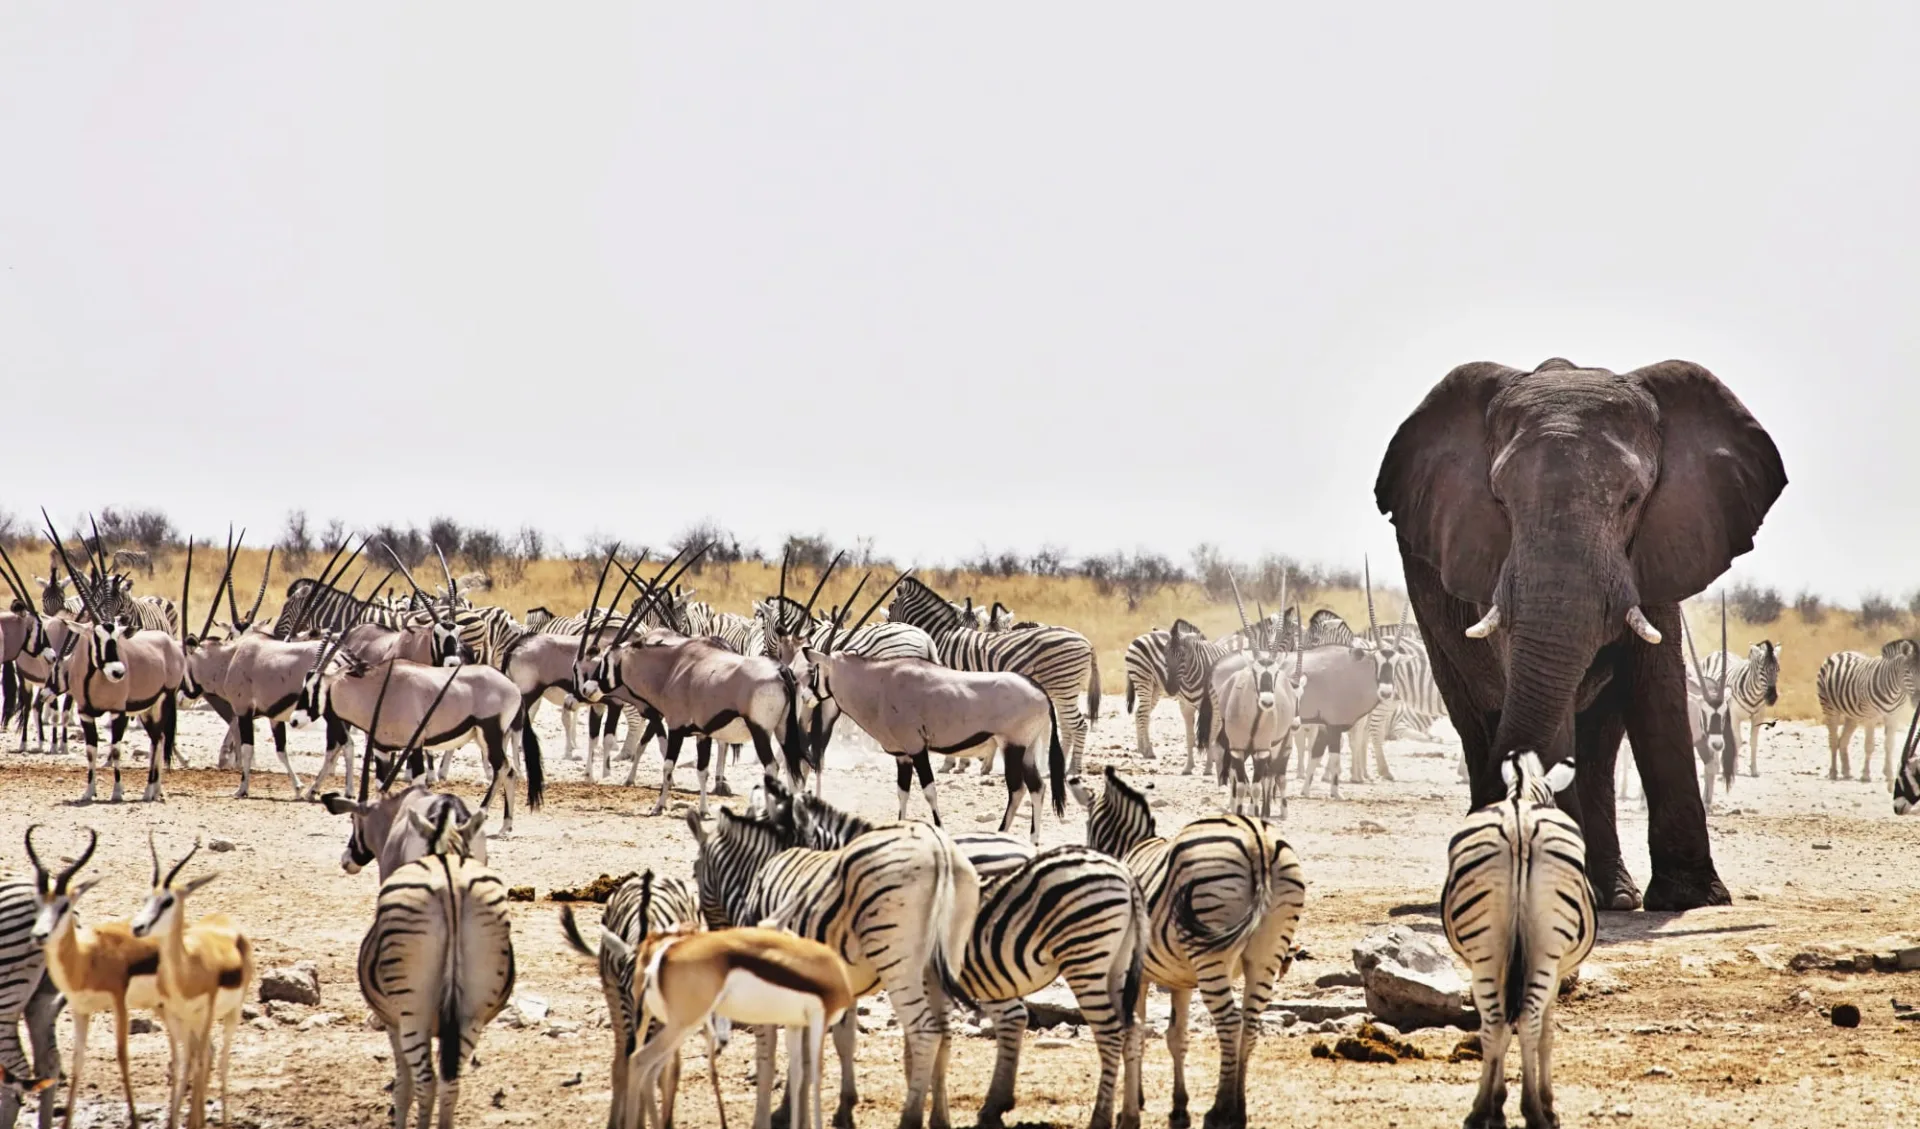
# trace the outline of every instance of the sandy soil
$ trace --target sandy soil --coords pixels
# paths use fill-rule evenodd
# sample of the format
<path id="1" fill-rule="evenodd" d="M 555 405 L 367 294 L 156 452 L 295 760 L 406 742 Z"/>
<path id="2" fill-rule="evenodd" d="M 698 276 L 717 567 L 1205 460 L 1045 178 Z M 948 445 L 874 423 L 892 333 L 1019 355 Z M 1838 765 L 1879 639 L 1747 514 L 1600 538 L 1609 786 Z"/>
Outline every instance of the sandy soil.
<path id="1" fill-rule="evenodd" d="M 1828 782 L 1823 732 L 1784 724 L 1769 734 L 1758 780 L 1743 777 L 1711 816 L 1716 860 L 1737 904 L 1683 915 L 1606 914 L 1583 988 L 1559 1010 L 1558 1106 L 1567 1125 L 1630 1119 L 1682 1124 L 1891 1125 L 1913 1104 L 1914 1025 L 1896 1021 L 1890 999 L 1920 1002 L 1920 980 L 1896 973 L 1791 972 L 1791 955 L 1821 944 L 1885 953 L 1902 944 L 1920 895 L 1920 821 L 1896 820 L 1882 782 Z M 376 895 L 374 874 L 343 875 L 338 864 L 347 822 L 293 801 L 267 747 L 250 801 L 233 800 L 234 777 L 205 769 L 170 773 L 168 803 L 68 806 L 83 786 L 80 758 L 4 754 L 0 838 L 8 868 L 22 869 L 21 834 L 30 821 L 50 824 L 49 844 L 75 844 L 86 825 L 103 835 L 91 873 L 102 881 L 82 906 L 89 920 L 133 912 L 148 886 L 145 832 L 156 831 L 164 854 L 184 851 L 195 835 L 231 839 L 232 853 L 203 854 L 192 866 L 221 876 L 193 901 L 193 912 L 226 911 L 248 927 L 266 968 L 311 959 L 321 970 L 322 1007 L 279 1010 L 242 1029 L 232 1066 L 234 1123 L 258 1126 L 383 1126 L 392 1067 L 385 1034 L 365 1029 L 353 961 Z M 517 835 L 490 843 L 493 866 L 514 884 L 536 885 L 543 901 L 514 905 L 519 992 L 548 1002 L 548 1023 L 523 1030 L 498 1023 L 486 1034 L 460 1100 L 463 1124 L 600 1123 L 607 1103 L 610 1042 L 594 968 L 562 946 L 549 889 L 650 866 L 685 874 L 695 852 L 681 818 L 643 819 L 655 791 L 583 784 L 580 763 L 561 761 L 557 720 L 547 711 L 550 796 L 541 813 L 519 812 Z M 1454 781 L 1454 747 L 1397 742 L 1390 749 L 1397 781 L 1343 786 L 1344 800 L 1294 798 L 1284 826 L 1313 884 L 1299 940 L 1309 953 L 1280 987 L 1282 1000 L 1353 993 L 1314 988 L 1315 978 L 1351 969 L 1350 946 L 1387 922 L 1433 931 L 1446 839 L 1464 812 L 1464 787 Z M 1251 1124 L 1455 1126 L 1465 1114 L 1479 1066 L 1434 1061 L 1369 1066 L 1310 1058 L 1315 1035 L 1277 1026 L 1256 1048 Z M 1030 1039 L 1012 1121 L 1070 1126 L 1086 1121 L 1096 1061 L 1091 1042 Z M 1110 709 L 1095 731 L 1087 772 L 1113 760 L 1155 782 L 1163 831 L 1215 806 L 1214 790 L 1167 762 L 1178 745 L 1177 714 L 1164 702 L 1156 722 L 1159 766 L 1134 759 L 1131 720 Z M 842 737 L 830 757 L 831 795 L 876 818 L 894 814 L 892 763 Z M 861 1125 L 893 1124 L 902 1087 L 897 1028 L 860 1040 Z M 124 1125 L 106 1026 L 96 1023 L 77 1125 Z M 971 1125 L 992 1067 L 990 1039 L 957 1038 L 949 1084 L 955 1123 Z M 942 806 L 951 827 L 994 822 L 1005 799 L 1001 782 L 943 777 Z M 153 1032 L 132 1038 L 136 1091 L 145 1109 L 164 1100 L 165 1035 Z M 751 1045 L 743 1039 L 722 1058 L 732 1121 L 751 1118 Z M 1170 1083 L 1165 1045 L 1154 1039 L 1146 1054 L 1147 1124 L 1164 1124 Z M 183 746 L 193 764 L 210 765 L 221 729 L 208 711 L 183 714 Z M 1189 1058 L 1196 1119 L 1210 1101 L 1215 1046 L 1203 1020 Z M 1646 880 L 1645 818 L 1631 802 L 1621 814 L 1631 867 Z M 704 1085 L 682 1095 L 682 1124 L 717 1123 Z M 1822 1010 L 1845 1000 L 1865 1013 L 1857 1030 L 1832 1027 Z M 1080 840 L 1081 824 L 1044 821 L 1043 844 Z M 294 735 L 302 777 L 317 767 L 316 734 Z M 455 787 L 478 796 L 478 765 L 464 752 Z M 1417 1032 L 1415 1043 L 1443 1055 L 1459 1032 Z M 658 782 L 658 761 L 647 754 L 641 780 Z M 301 1030 L 315 1012 L 339 1018 Z M 128 778 L 136 797 L 144 767 Z"/>

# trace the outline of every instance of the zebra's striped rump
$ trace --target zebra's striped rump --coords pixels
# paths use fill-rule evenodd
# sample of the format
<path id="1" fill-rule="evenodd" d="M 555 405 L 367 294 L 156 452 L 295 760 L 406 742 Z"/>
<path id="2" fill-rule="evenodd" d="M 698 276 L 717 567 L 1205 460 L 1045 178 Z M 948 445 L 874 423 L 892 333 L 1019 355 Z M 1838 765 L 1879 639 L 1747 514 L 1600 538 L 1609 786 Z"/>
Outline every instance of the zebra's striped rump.
<path id="1" fill-rule="evenodd" d="M 394 1051 L 396 1126 L 405 1127 L 405 1111 L 417 1096 L 419 1127 L 431 1123 L 436 1098 L 449 1109 L 457 1102 L 461 1067 L 468 1062 L 485 1027 L 504 1008 L 515 983 L 515 964 L 504 882 L 483 866 L 458 856 L 432 855 L 397 869 L 381 888 L 373 922 L 360 947 L 357 968 L 362 995 L 389 1033 Z"/>
<path id="2" fill-rule="evenodd" d="M 1193 991 L 1199 990 L 1213 1019 L 1221 1054 L 1219 1084 L 1207 1124 L 1245 1124 L 1246 1067 L 1259 1031 L 1259 1017 L 1291 962 L 1292 942 L 1304 906 L 1306 881 L 1294 851 L 1265 821 L 1238 815 L 1209 816 L 1191 822 L 1171 839 L 1156 837 L 1154 819 L 1143 795 L 1108 766 L 1103 794 L 1093 798 L 1077 779 L 1072 790 L 1089 809 L 1088 845 L 1122 858 L 1148 901 L 1149 929 L 1145 968 L 1149 980 L 1171 990 L 1174 1016 L 1167 1033 L 1175 1068 L 1174 1119 L 1185 1117 L 1185 1016 Z M 1235 1000 L 1234 982 L 1244 977 L 1240 1000 Z"/>
<path id="3" fill-rule="evenodd" d="M 1527 1067 L 1522 1102 L 1527 1125 L 1553 1125 L 1549 1026 L 1561 979 L 1578 967 L 1594 947 L 1596 924 L 1593 892 L 1585 876 L 1585 843 L 1574 820 L 1554 807 L 1554 793 L 1572 784 L 1573 767 L 1564 763 L 1545 773 L 1536 754 L 1521 751 L 1501 767 L 1508 784 L 1507 798 L 1475 811 L 1449 844 L 1449 872 L 1440 902 L 1448 942 L 1470 969 L 1474 1000 L 1481 1017 L 1484 1063 L 1481 1084 L 1468 1124 L 1500 1124 L 1505 1095 L 1504 1058 L 1509 1039 L 1518 1033 Z"/>

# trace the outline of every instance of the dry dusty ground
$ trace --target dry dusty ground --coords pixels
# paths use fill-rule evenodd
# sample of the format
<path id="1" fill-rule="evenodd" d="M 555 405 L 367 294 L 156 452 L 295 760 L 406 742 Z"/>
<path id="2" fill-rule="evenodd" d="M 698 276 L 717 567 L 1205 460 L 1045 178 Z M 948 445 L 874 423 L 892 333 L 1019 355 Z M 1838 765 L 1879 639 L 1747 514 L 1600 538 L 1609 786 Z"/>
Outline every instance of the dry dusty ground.
<path id="1" fill-rule="evenodd" d="M 1920 903 L 1920 822 L 1895 819 L 1882 783 L 1827 781 L 1822 733 L 1783 725 L 1770 734 L 1759 781 L 1744 778 L 1712 817 L 1717 862 L 1737 904 L 1683 915 L 1606 914 L 1585 988 L 1559 1011 L 1558 1106 L 1567 1125 L 1631 1119 L 1644 1124 L 1891 1125 L 1913 1106 L 1914 1025 L 1896 1021 L 1889 999 L 1920 1001 L 1920 979 L 1893 973 L 1791 972 L 1783 959 L 1821 942 L 1888 952 Z M 194 901 L 193 912 L 227 911 L 249 928 L 265 966 L 317 961 L 332 1025 L 300 1031 L 298 1010 L 242 1028 L 232 1067 L 236 1125 L 385 1125 L 391 1064 L 385 1035 L 364 1029 L 353 959 L 376 896 L 374 875 L 345 876 L 337 865 L 347 828 L 316 805 L 290 803 L 285 776 L 257 773 L 254 800 L 232 800 L 233 777 L 205 770 L 170 773 L 168 803 L 68 806 L 83 785 L 78 757 L 1 756 L 0 851 L 11 869 L 24 866 L 20 835 L 31 821 L 48 823 L 55 853 L 92 825 L 103 837 L 91 874 L 103 880 L 82 907 L 91 919 L 132 912 L 147 887 L 146 831 L 157 831 L 165 854 L 182 852 L 196 836 L 230 838 L 238 848 L 192 864 L 221 877 Z M 552 711 L 548 715 L 549 801 L 541 813 L 520 812 L 516 836 L 491 842 L 492 865 L 513 883 L 538 886 L 543 901 L 514 906 L 519 992 L 543 997 L 552 1009 L 546 1027 L 489 1029 L 461 1100 L 464 1124 L 599 1124 L 607 1104 L 609 1043 L 594 969 L 562 946 L 548 889 L 649 866 L 687 874 L 694 851 L 682 819 L 643 819 L 654 790 L 583 785 L 578 762 L 562 763 Z M 1285 826 L 1313 885 L 1299 940 L 1310 953 L 1281 985 L 1280 998 L 1313 997 L 1315 978 L 1350 968 L 1349 947 L 1365 933 L 1391 921 L 1437 931 L 1432 913 L 1443 874 L 1444 842 L 1464 811 L 1451 748 L 1395 743 L 1397 782 L 1346 786 L 1343 801 L 1294 799 Z M 1260 1040 L 1250 1096 L 1253 1125 L 1455 1126 L 1465 1114 L 1478 1065 L 1436 1062 L 1366 1065 L 1310 1058 L 1314 1037 L 1294 1030 Z M 1013 1121 L 1069 1126 L 1086 1121 L 1096 1061 L 1091 1042 L 1030 1041 Z M 893 814 L 892 765 L 841 738 L 830 765 L 831 796 L 875 817 Z M 861 1125 L 893 1124 L 901 1088 L 898 1030 L 881 1030 L 860 1040 Z M 108 1033 L 96 1024 L 78 1125 L 122 1125 Z M 954 1122 L 971 1125 L 990 1073 L 992 1042 L 958 1038 L 950 1077 Z M 998 817 L 1003 785 L 971 776 L 942 795 L 950 826 L 975 826 Z M 1213 806 L 1212 788 L 1172 771 L 1154 777 L 1163 831 Z M 1110 712 L 1097 726 L 1087 772 L 1115 759 L 1138 775 L 1130 720 Z M 163 1100 L 164 1034 L 134 1036 L 135 1086 L 144 1106 Z M 744 1039 L 722 1059 L 733 1122 L 751 1117 L 751 1048 Z M 1164 1124 L 1170 1081 L 1165 1044 L 1151 1039 L 1146 1057 L 1147 1124 Z M 210 712 L 183 715 L 183 747 L 195 765 L 210 765 L 219 729 Z M 1191 1053 L 1197 1118 L 1210 1099 L 1214 1046 L 1203 1021 Z M 1644 817 L 1629 803 L 1621 819 L 1635 873 L 1645 880 Z M 682 1095 L 682 1124 L 716 1123 L 704 1086 Z M 1822 1011 L 1839 1001 L 1857 1002 L 1866 1017 L 1857 1030 L 1833 1028 Z M 1163 702 L 1156 732 L 1164 756 L 1178 744 L 1176 714 Z M 1044 844 L 1077 841 L 1082 828 L 1047 817 Z M 1420 1046 L 1444 1053 L 1458 1032 L 1418 1033 Z M 478 775 L 469 752 L 457 787 L 476 796 Z M 317 736 L 299 732 L 295 749 L 312 752 Z M 649 753 L 640 773 L 657 781 L 658 763 Z M 304 777 L 318 759 L 295 758 Z"/>

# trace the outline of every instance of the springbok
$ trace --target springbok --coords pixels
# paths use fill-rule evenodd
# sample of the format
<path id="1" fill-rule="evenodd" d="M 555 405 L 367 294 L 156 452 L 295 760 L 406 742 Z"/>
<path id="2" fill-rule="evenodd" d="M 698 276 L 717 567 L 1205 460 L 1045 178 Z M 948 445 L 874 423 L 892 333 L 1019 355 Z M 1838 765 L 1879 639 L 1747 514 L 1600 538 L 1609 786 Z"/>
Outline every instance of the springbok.
<path id="1" fill-rule="evenodd" d="M 163 876 L 151 830 L 149 843 L 153 866 L 153 891 L 131 925 L 133 936 L 158 940 L 158 1005 L 173 1044 L 172 1083 L 165 1129 L 175 1129 L 183 1099 L 189 1100 L 188 1129 L 200 1129 L 205 1123 L 205 1107 L 212 1057 L 212 1031 L 216 1022 L 225 1028 L 220 1063 L 221 1124 L 229 1123 L 228 1078 L 231 1053 L 242 1004 L 255 975 L 251 941 L 225 914 L 207 915 L 189 925 L 186 920 L 186 897 L 213 880 L 216 875 L 205 875 L 176 886 L 175 879 L 201 846 L 199 841 Z"/>
<path id="2" fill-rule="evenodd" d="M 47 972 L 73 1013 L 74 1045 L 66 1102 L 67 1124 L 71 1126 L 82 1078 L 90 1019 L 99 1012 L 112 1012 L 115 1023 L 115 1044 L 130 1126 L 138 1124 L 129 1068 L 127 1039 L 130 1010 L 157 1011 L 160 1001 L 158 979 L 159 946 L 157 940 L 135 935 L 128 920 L 109 921 L 90 927 L 79 925 L 76 902 L 95 882 L 72 883 L 73 878 L 94 855 L 98 834 L 88 828 L 89 843 L 76 860 L 55 875 L 49 873 L 34 848 L 33 837 L 40 824 L 26 830 L 26 851 L 34 872 L 38 913 L 31 936 L 45 947 Z"/>
<path id="3" fill-rule="evenodd" d="M 710 1025 L 715 1016 L 739 1023 L 788 1029 L 790 1125 L 795 1129 L 824 1129 L 822 1071 L 824 1032 L 846 1014 L 854 999 L 846 966 L 828 945 L 778 929 L 746 927 L 704 931 L 683 927 L 649 934 L 631 957 L 645 972 L 640 994 L 645 1014 L 662 1026 L 629 1061 L 628 1100 L 637 1098 L 642 1129 L 654 1107 L 655 1086 L 664 1067 L 687 1036 Z M 627 942 L 616 933 L 602 928 L 602 946 L 622 958 L 628 955 Z M 809 1124 L 806 1097 L 811 1092 L 812 1116 Z"/>

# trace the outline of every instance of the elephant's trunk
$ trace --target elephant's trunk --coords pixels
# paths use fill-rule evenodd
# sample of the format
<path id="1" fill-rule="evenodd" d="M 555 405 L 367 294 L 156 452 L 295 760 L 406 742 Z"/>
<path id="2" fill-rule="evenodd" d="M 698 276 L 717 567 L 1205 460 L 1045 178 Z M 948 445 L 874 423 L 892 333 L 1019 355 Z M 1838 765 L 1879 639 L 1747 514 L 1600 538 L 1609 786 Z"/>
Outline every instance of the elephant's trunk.
<path id="1" fill-rule="evenodd" d="M 1617 638 L 1635 601 L 1624 560 L 1591 560 L 1592 554 L 1537 552 L 1510 557 L 1499 595 L 1503 606 L 1501 629 L 1506 638 L 1507 676 L 1503 708 L 1493 750 L 1496 759 L 1512 751 L 1530 749 L 1549 759 L 1570 758 L 1571 717 L 1579 688 L 1600 647 Z"/>

